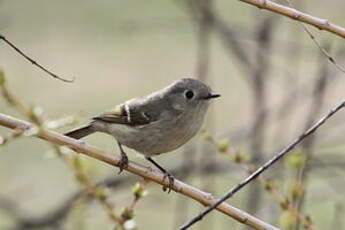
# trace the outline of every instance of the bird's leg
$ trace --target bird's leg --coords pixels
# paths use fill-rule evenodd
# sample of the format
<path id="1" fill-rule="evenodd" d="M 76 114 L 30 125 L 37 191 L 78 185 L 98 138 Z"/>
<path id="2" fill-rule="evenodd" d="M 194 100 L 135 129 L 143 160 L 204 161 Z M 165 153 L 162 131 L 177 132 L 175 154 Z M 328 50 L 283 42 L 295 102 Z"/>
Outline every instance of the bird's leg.
<path id="1" fill-rule="evenodd" d="M 158 168 L 163 174 L 164 172 L 163 182 L 168 176 L 169 181 L 168 192 L 169 194 L 172 188 L 173 188 L 174 182 L 174 177 L 170 174 L 162 167 L 157 163 L 150 157 L 145 157 L 145 158 Z M 166 191 L 167 189 L 167 187 L 165 186 L 163 186 L 163 191 Z"/>
<path id="2" fill-rule="evenodd" d="M 122 147 L 121 143 L 117 141 L 121 154 L 121 158 L 118 164 L 119 169 L 120 169 L 118 174 L 119 174 L 124 170 L 122 169 L 127 168 L 128 164 L 128 158 Z"/>

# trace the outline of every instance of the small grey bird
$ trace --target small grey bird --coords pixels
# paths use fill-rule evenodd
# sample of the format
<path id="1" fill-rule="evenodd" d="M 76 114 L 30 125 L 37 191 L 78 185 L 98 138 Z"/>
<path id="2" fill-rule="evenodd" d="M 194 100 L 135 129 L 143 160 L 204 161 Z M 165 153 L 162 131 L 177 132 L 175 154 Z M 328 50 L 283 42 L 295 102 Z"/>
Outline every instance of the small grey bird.
<path id="1" fill-rule="evenodd" d="M 177 149 L 191 139 L 201 128 L 210 100 L 221 96 L 218 94 L 213 94 L 210 88 L 201 81 L 189 78 L 183 78 L 162 89 L 143 98 L 136 98 L 129 100 L 109 111 L 92 118 L 92 121 L 87 125 L 64 134 L 77 140 L 95 132 L 102 132 L 112 135 L 117 141 L 121 154 L 121 160 L 119 164 L 120 172 L 128 165 L 128 158 L 122 147 L 124 145 L 142 154 L 169 178 L 169 192 L 173 184 L 174 179 L 167 171 L 154 161 L 151 157 Z"/>

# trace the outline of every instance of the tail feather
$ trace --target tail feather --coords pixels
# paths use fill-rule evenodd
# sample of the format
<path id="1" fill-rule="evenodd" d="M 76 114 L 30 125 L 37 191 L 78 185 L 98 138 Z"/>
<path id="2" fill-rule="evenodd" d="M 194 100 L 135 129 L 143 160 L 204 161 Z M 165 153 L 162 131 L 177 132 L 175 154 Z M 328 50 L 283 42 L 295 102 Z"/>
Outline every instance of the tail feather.
<path id="1" fill-rule="evenodd" d="M 80 139 L 95 132 L 95 131 L 92 126 L 93 125 L 86 125 L 88 126 L 84 126 L 71 131 L 64 134 L 65 135 L 75 139 Z"/>

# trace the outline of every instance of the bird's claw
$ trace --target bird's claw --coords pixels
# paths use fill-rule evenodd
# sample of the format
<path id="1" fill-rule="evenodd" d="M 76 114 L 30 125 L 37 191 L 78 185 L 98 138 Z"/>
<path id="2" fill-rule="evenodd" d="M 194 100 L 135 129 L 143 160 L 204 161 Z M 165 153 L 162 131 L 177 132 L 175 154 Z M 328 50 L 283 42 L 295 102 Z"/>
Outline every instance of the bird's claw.
<path id="1" fill-rule="evenodd" d="M 128 158 L 125 154 L 121 154 L 121 158 L 119 162 L 118 163 L 119 170 L 118 174 L 120 174 L 123 170 L 124 169 L 128 167 L 128 162 L 129 162 Z"/>
<path id="2" fill-rule="evenodd" d="M 169 181 L 169 185 L 167 186 L 163 185 L 163 189 L 164 193 L 166 191 L 168 191 L 169 194 L 173 188 L 174 184 L 174 177 L 168 173 L 165 173 L 163 179 L 163 183 L 167 177 Z"/>

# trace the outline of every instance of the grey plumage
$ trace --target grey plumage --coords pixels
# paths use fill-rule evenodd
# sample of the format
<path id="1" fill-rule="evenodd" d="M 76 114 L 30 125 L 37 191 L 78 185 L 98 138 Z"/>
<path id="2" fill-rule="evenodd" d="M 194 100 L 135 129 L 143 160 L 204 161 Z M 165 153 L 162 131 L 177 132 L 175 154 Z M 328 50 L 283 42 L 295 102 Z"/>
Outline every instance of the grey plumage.
<path id="1" fill-rule="evenodd" d="M 145 97 L 132 99 L 119 105 L 112 110 L 96 116 L 90 124 L 79 129 L 70 132 L 65 135 L 78 139 L 95 132 L 102 132 L 107 133 L 115 137 L 118 142 L 147 156 L 151 156 L 171 151 L 183 145 L 197 133 L 202 125 L 205 114 L 209 104 L 209 99 L 220 96 L 212 94 L 210 88 L 203 83 L 195 79 L 185 78 L 177 81 L 167 87 Z"/>

